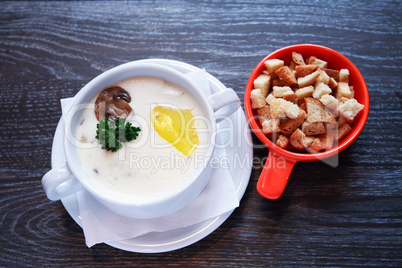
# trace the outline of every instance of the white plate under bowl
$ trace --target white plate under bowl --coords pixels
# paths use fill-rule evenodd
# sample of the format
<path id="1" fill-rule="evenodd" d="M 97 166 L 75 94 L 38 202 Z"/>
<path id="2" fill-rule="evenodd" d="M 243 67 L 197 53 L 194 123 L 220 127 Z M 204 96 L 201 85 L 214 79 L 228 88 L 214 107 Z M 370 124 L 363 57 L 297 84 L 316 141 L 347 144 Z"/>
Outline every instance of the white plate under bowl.
<path id="1" fill-rule="evenodd" d="M 231 214 L 233 210 L 222 215 L 191 226 L 176 229 L 163 232 L 153 232 L 135 238 L 118 241 L 107 242 L 106 244 L 116 248 L 132 252 L 147 253 L 158 253 L 170 251 L 182 248 L 190 245 L 200 240 L 208 235 L 218 228 Z M 229 171 L 232 177 L 239 200 L 242 198 L 249 182 L 252 166 L 253 151 L 251 134 L 244 111 L 240 108 L 237 112 L 230 116 L 229 119 L 221 121 L 218 128 L 227 128 L 232 127 L 228 122 L 232 122 L 232 126 L 233 131 L 230 138 L 232 142 L 230 146 L 225 147 L 229 165 Z M 65 162 L 63 143 L 64 137 L 64 127 L 61 119 L 55 133 L 52 148 L 52 168 L 56 167 Z M 187 73 L 199 70 L 199 68 L 189 64 L 177 61 L 161 59 L 148 59 L 140 61 L 166 65 L 183 73 Z M 80 219 L 76 193 L 60 200 L 72 218 L 81 226 L 81 217 Z M 220 91 L 226 88 L 221 82 L 207 72 L 207 76 L 212 93 Z"/>

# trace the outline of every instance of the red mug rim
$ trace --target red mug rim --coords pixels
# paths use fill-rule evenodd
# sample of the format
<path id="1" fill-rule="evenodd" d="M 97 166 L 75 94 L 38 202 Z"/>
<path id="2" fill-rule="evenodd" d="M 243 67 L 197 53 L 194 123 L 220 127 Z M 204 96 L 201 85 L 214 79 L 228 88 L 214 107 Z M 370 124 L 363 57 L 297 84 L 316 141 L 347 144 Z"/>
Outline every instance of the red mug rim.
<path id="1" fill-rule="evenodd" d="M 244 100 L 245 110 L 250 126 L 260 141 L 271 150 L 277 154 L 282 156 L 289 160 L 296 161 L 315 161 L 327 158 L 337 154 L 345 149 L 355 141 L 365 126 L 369 112 L 369 95 L 366 83 L 362 75 L 355 65 L 350 60 L 340 53 L 330 48 L 318 45 L 310 44 L 296 44 L 279 49 L 271 53 L 259 62 L 252 72 L 248 80 L 246 87 Z M 292 50 L 301 53 L 303 57 L 315 55 L 319 58 L 328 62 L 329 68 L 339 69 L 346 68 L 350 71 L 350 85 L 353 85 L 355 90 L 355 97 L 359 103 L 364 104 L 364 108 L 355 118 L 353 123 L 351 132 L 339 142 L 338 146 L 324 152 L 314 153 L 298 153 L 289 151 L 282 148 L 273 143 L 269 138 L 262 133 L 258 120 L 256 120 L 256 115 L 251 107 L 251 102 L 250 95 L 253 88 L 253 82 L 265 67 L 264 63 L 266 60 L 275 58 L 284 60 L 286 65 L 290 59 L 284 59 L 284 55 L 289 54 L 287 58 L 291 57 Z M 332 67 L 334 62 L 341 67 L 337 68 Z M 332 60 L 336 57 L 337 61 Z"/>

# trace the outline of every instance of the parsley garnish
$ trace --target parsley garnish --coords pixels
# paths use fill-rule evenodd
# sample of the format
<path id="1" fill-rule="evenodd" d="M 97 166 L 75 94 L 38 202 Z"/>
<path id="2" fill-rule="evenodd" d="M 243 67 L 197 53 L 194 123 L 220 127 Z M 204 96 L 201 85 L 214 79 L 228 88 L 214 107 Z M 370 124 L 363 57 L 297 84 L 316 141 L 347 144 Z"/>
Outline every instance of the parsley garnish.
<path id="1" fill-rule="evenodd" d="M 125 118 L 121 118 L 117 117 L 113 126 L 110 121 L 105 118 L 100 120 L 98 124 L 97 123 L 96 139 L 98 139 L 103 149 L 114 152 L 122 148 L 121 142 L 128 142 L 137 138 L 138 134 L 141 130 L 139 127 L 135 127 L 129 122 L 125 123 Z"/>

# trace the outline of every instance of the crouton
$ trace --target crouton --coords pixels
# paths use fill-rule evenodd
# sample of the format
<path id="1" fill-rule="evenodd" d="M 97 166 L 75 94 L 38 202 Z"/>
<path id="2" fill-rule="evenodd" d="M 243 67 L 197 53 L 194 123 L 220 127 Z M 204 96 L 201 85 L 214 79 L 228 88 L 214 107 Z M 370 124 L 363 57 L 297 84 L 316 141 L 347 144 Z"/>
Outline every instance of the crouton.
<path id="1" fill-rule="evenodd" d="M 275 100 L 271 101 L 270 108 L 271 119 L 272 118 L 277 118 L 277 119 L 286 117 L 286 116 L 292 119 L 297 118 L 299 114 L 299 109 L 298 105 L 285 100 L 281 98 L 276 98 Z"/>
<path id="2" fill-rule="evenodd" d="M 252 109 L 255 109 L 264 107 L 266 104 L 265 98 L 264 97 L 261 91 L 261 89 L 254 89 L 251 91 L 251 95 L 250 97 L 251 99 Z"/>
<path id="3" fill-rule="evenodd" d="M 296 69 L 294 68 L 298 65 L 293 61 L 292 60 L 289 64 L 289 68 L 293 71 Z"/>
<path id="4" fill-rule="evenodd" d="M 281 119 L 280 126 L 281 132 L 282 132 L 287 135 L 291 135 L 303 122 L 306 118 L 307 116 L 305 111 L 304 110 L 300 110 L 299 115 L 298 117 L 294 119 L 286 118 L 282 120 Z"/>
<path id="5" fill-rule="evenodd" d="M 299 108 L 307 113 L 307 108 L 306 103 L 304 100 L 303 102 L 299 107 Z"/>
<path id="6" fill-rule="evenodd" d="M 313 141 L 313 137 L 309 136 L 306 136 L 298 127 L 294 132 L 289 139 L 290 142 L 292 146 L 299 150 L 303 150 L 304 148 L 309 146 Z"/>
<path id="7" fill-rule="evenodd" d="M 322 98 L 320 97 L 326 94 L 331 94 L 332 92 L 331 88 L 327 85 L 322 83 L 320 83 L 315 89 L 313 93 L 313 97 L 317 99 L 318 99 Z"/>
<path id="8" fill-rule="evenodd" d="M 323 145 L 323 149 L 328 150 L 332 148 L 333 146 L 334 141 L 335 137 L 335 129 L 331 128 L 328 128 L 326 129 L 327 133 L 325 134 L 316 136 L 320 139 L 321 144 Z"/>
<path id="9" fill-rule="evenodd" d="M 303 144 L 305 147 L 309 147 L 312 143 L 314 141 L 314 137 L 310 136 L 308 136 L 306 135 L 303 139 Z"/>
<path id="10" fill-rule="evenodd" d="M 257 109 L 257 112 L 258 118 L 259 119 L 261 126 L 263 122 L 269 119 L 270 119 L 270 110 L 269 105 L 265 105 L 264 107 L 260 108 Z"/>
<path id="11" fill-rule="evenodd" d="M 305 65 L 305 63 L 302 55 L 301 54 L 294 51 L 292 53 L 292 58 L 293 62 L 297 64 L 298 65 Z"/>
<path id="12" fill-rule="evenodd" d="M 338 83 L 334 78 L 330 77 L 328 84 L 328 86 L 332 89 L 336 88 L 338 84 Z"/>
<path id="13" fill-rule="evenodd" d="M 269 105 L 270 105 L 273 100 L 276 99 L 272 93 L 271 93 L 267 96 L 266 101 Z"/>
<path id="14" fill-rule="evenodd" d="M 262 124 L 262 132 L 265 134 L 277 133 L 280 132 L 280 128 L 279 126 L 280 122 L 279 119 L 267 119 L 269 120 L 265 120 Z"/>
<path id="15" fill-rule="evenodd" d="M 283 87 L 273 86 L 273 93 L 274 97 L 278 98 L 279 97 L 284 97 L 282 96 L 286 93 L 290 93 L 289 92 L 293 93 L 292 89 L 290 87 L 286 86 Z"/>
<path id="16" fill-rule="evenodd" d="M 327 94 L 323 95 L 322 95 L 320 99 L 321 103 L 323 103 L 326 107 L 327 108 L 334 112 L 338 111 L 337 110 L 338 105 L 338 101 L 334 96 Z"/>
<path id="17" fill-rule="evenodd" d="M 266 69 L 270 74 L 274 73 L 276 70 L 283 66 L 284 66 L 284 61 L 277 59 L 271 59 L 264 62 Z"/>
<path id="18" fill-rule="evenodd" d="M 302 131 L 307 135 L 317 135 L 324 134 L 326 133 L 326 129 L 323 123 L 321 122 L 312 122 L 306 121 L 302 123 Z"/>
<path id="19" fill-rule="evenodd" d="M 304 77 L 318 70 L 318 66 L 314 65 L 300 65 L 295 67 L 295 78 Z"/>
<path id="20" fill-rule="evenodd" d="M 340 97 L 351 98 L 352 94 L 349 87 L 348 83 L 344 82 L 339 82 L 337 86 L 336 98 L 338 98 L 339 100 Z"/>
<path id="21" fill-rule="evenodd" d="M 294 74 L 292 70 L 287 66 L 283 66 L 281 67 L 275 71 L 275 73 L 279 78 L 281 80 L 287 85 L 291 87 L 294 87 L 298 85 L 298 83 Z"/>
<path id="22" fill-rule="evenodd" d="M 282 97 L 285 100 L 296 104 L 297 102 L 297 97 L 296 99 L 295 94 L 292 90 L 291 92 L 285 92 Z"/>
<path id="23" fill-rule="evenodd" d="M 335 139 L 337 142 L 344 138 L 352 129 L 349 124 L 344 124 L 344 125 L 340 127 L 336 130 Z"/>
<path id="24" fill-rule="evenodd" d="M 254 89 L 260 89 L 264 98 L 266 98 L 268 94 L 270 86 L 271 86 L 271 75 L 261 74 L 254 80 Z"/>
<path id="25" fill-rule="evenodd" d="M 312 86 L 306 86 L 308 87 L 303 87 L 296 90 L 295 95 L 299 101 L 304 99 L 304 98 L 312 96 L 314 91 L 314 87 Z"/>
<path id="26" fill-rule="evenodd" d="M 276 145 L 277 145 L 282 148 L 285 149 L 287 149 L 289 145 L 289 140 L 286 136 L 282 135 L 279 135 L 278 140 L 277 138 Z"/>
<path id="27" fill-rule="evenodd" d="M 339 75 L 340 71 L 339 70 L 335 70 L 326 68 L 322 68 L 322 70 L 324 70 L 328 75 L 329 76 L 335 80 L 337 82 L 339 82 Z"/>
<path id="28" fill-rule="evenodd" d="M 287 86 L 284 81 L 283 81 L 278 78 L 274 79 L 272 81 L 272 87 L 275 86 L 282 87 Z"/>
<path id="29" fill-rule="evenodd" d="M 314 83 L 317 78 L 319 77 L 320 73 L 319 71 L 316 71 L 306 76 L 302 77 L 300 77 L 297 79 L 299 88 L 305 87 L 310 85 Z"/>
<path id="30" fill-rule="evenodd" d="M 321 73 L 320 74 L 318 78 L 317 78 L 315 82 L 315 86 L 317 86 L 321 83 L 325 84 L 326 85 L 330 84 L 329 83 L 330 78 L 325 71 L 324 71 L 320 69 L 319 70 L 317 70 Z"/>
<path id="31" fill-rule="evenodd" d="M 326 149 L 326 143 L 321 142 L 324 141 L 318 137 L 315 137 L 313 141 L 310 145 L 308 149 L 308 151 L 315 153 L 316 153 L 322 150 Z"/>
<path id="32" fill-rule="evenodd" d="M 294 147 L 299 150 L 303 150 L 305 147 L 303 144 L 303 139 L 305 136 L 305 135 L 298 127 L 294 132 L 289 139 L 290 144 Z"/>
<path id="33" fill-rule="evenodd" d="M 364 105 L 361 104 L 356 101 L 356 99 L 348 99 L 347 101 L 343 102 L 338 105 L 338 110 L 341 115 L 347 119 L 347 120 L 352 121 L 357 114 L 364 108 Z"/>
<path id="34" fill-rule="evenodd" d="M 291 102 L 287 101 L 284 100 L 284 103 L 285 107 L 284 107 L 286 115 L 290 118 L 293 119 L 297 118 L 299 116 L 300 110 L 298 105 Z"/>
<path id="35" fill-rule="evenodd" d="M 349 100 L 349 98 L 343 97 L 339 97 L 341 98 L 337 98 L 338 100 L 339 105 L 341 103 L 343 103 Z"/>
<path id="36" fill-rule="evenodd" d="M 334 117 L 325 107 L 320 101 L 309 97 L 305 99 L 307 107 L 307 115 L 308 113 L 307 120 L 310 122 L 320 122 L 335 123 L 336 121 Z"/>
<path id="37" fill-rule="evenodd" d="M 344 82 L 349 83 L 349 70 L 347 69 L 341 69 L 339 73 L 339 82 Z"/>
<path id="38" fill-rule="evenodd" d="M 338 114 L 337 123 L 338 127 L 340 127 L 347 123 L 348 123 L 347 119 L 343 116 L 340 114 Z"/>
<path id="39" fill-rule="evenodd" d="M 351 94 L 350 98 L 353 99 L 355 94 L 354 89 L 354 87 L 353 86 L 349 86 L 350 92 L 351 90 Z"/>
<path id="40" fill-rule="evenodd" d="M 322 68 L 327 68 L 328 64 L 326 61 L 319 59 L 314 56 L 310 56 L 307 61 L 307 64 L 312 65 L 316 65 Z"/>
<path id="41" fill-rule="evenodd" d="M 282 118 L 286 117 L 285 107 L 284 102 L 285 102 L 284 100 L 280 98 L 276 98 L 270 102 L 270 112 L 271 118 L 276 119 Z"/>

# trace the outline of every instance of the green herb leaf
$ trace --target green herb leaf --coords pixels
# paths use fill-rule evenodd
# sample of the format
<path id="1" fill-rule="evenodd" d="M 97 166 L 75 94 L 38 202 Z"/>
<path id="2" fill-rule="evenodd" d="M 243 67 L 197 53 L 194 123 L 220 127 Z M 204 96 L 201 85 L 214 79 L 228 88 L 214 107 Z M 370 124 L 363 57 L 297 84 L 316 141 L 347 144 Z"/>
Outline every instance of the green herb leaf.
<path id="1" fill-rule="evenodd" d="M 139 127 L 135 127 L 129 122 L 125 123 L 125 118 L 121 118 L 117 117 L 114 125 L 111 125 L 110 121 L 105 118 L 100 120 L 98 124 L 97 123 L 96 139 L 98 139 L 103 149 L 114 152 L 122 148 L 122 144 L 119 142 L 127 142 L 133 140 L 137 138 L 141 130 Z"/>
<path id="2" fill-rule="evenodd" d="M 134 127 L 129 121 L 125 126 L 125 130 L 126 140 L 129 141 L 134 140 L 138 137 L 139 133 L 142 130 L 138 127 Z"/>

